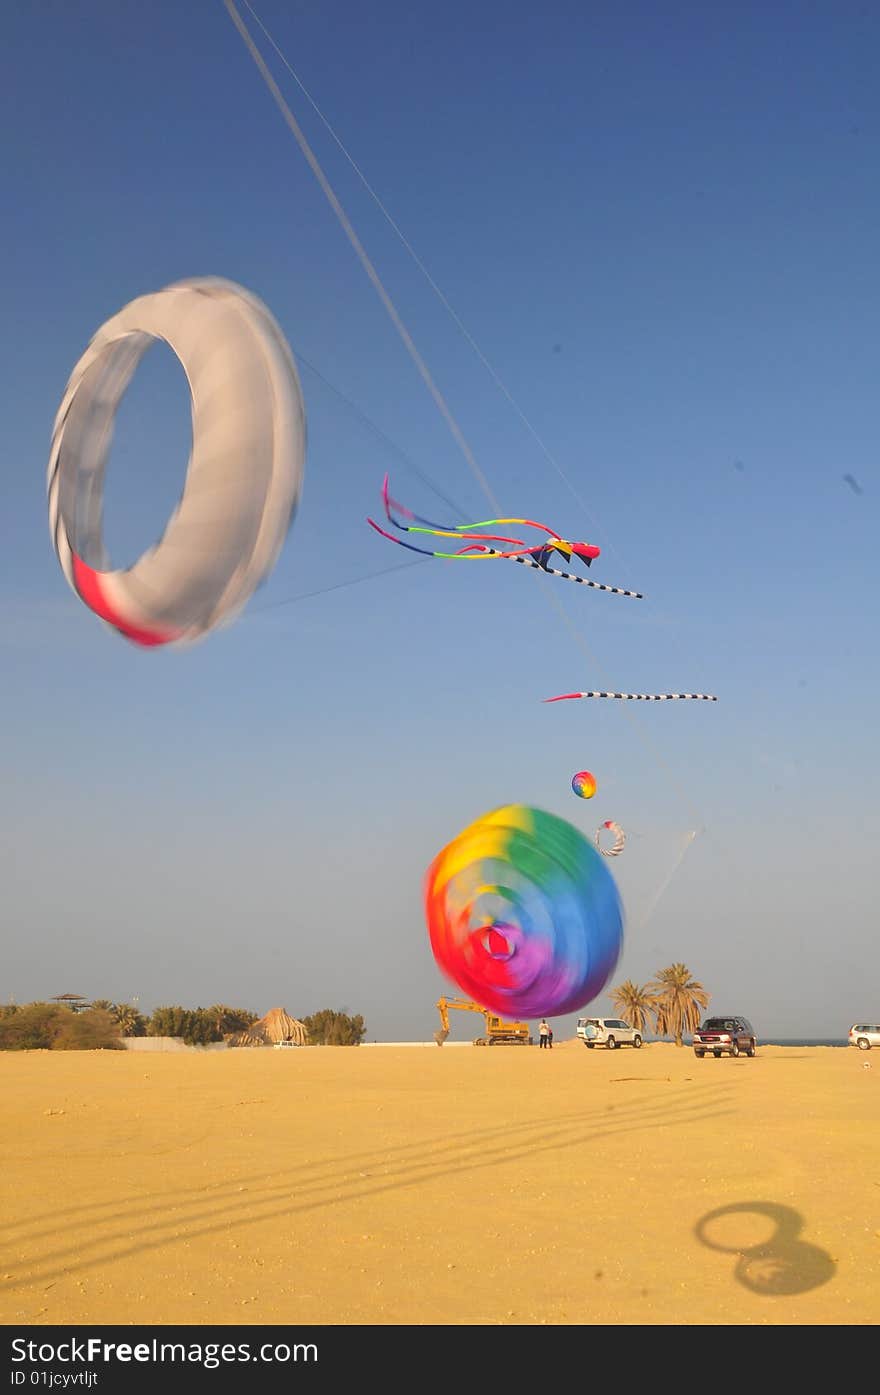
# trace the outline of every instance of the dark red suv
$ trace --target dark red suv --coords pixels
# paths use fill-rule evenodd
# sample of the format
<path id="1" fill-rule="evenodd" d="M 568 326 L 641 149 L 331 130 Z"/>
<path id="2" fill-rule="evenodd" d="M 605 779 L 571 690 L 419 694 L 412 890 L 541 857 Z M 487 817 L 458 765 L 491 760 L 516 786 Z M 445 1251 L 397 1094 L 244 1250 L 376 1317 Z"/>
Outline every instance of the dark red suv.
<path id="1" fill-rule="evenodd" d="M 706 1019 L 700 1028 L 693 1033 L 693 1044 L 695 1055 L 701 1059 L 710 1051 L 717 1059 L 723 1054 L 755 1056 L 757 1043 L 754 1029 L 748 1020 L 740 1016 L 723 1017 L 719 1016 Z"/>

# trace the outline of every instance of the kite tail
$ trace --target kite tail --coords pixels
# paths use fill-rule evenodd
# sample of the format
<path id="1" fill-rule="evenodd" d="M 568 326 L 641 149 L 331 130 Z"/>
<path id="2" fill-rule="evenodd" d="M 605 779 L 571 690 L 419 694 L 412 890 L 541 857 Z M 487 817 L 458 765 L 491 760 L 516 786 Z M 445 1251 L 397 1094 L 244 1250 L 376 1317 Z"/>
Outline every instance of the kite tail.
<path id="1" fill-rule="evenodd" d="M 604 691 L 583 691 L 566 693 L 542 700 L 547 703 L 573 699 L 611 699 L 645 701 L 690 700 L 719 701 L 717 696 L 697 693 L 681 693 L 647 694 Z"/>

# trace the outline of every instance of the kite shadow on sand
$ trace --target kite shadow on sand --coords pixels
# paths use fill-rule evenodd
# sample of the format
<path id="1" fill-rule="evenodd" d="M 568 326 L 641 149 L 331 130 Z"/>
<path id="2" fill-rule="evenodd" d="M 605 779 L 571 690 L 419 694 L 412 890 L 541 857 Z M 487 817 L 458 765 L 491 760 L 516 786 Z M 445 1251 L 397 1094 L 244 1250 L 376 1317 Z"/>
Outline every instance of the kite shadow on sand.
<path id="1" fill-rule="evenodd" d="M 719 1252 L 738 1256 L 734 1271 L 736 1280 L 755 1294 L 769 1297 L 790 1296 L 806 1292 L 830 1281 L 836 1273 L 836 1264 L 830 1255 L 819 1247 L 798 1238 L 804 1226 L 803 1217 L 791 1207 L 763 1201 L 725 1205 L 704 1215 L 695 1226 L 695 1234 L 702 1244 Z M 756 1244 L 721 1243 L 709 1234 L 711 1228 L 724 1219 L 737 1215 L 756 1215 L 767 1217 L 777 1227 L 769 1238 Z M 729 1224 L 723 1227 L 724 1236 L 732 1238 L 736 1233 Z"/>

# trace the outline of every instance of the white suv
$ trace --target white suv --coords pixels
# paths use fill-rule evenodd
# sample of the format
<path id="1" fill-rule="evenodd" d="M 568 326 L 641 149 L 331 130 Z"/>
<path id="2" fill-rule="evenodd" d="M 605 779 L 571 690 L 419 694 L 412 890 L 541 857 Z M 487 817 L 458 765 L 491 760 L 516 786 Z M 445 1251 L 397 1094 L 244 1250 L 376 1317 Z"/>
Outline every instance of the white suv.
<path id="1" fill-rule="evenodd" d="M 610 1049 L 614 1049 L 623 1044 L 629 1044 L 636 1048 L 640 1048 L 642 1044 L 642 1036 L 638 1031 L 624 1021 L 617 1019 L 591 1018 L 578 1018 L 577 1029 L 577 1036 L 582 1039 L 585 1045 L 591 1049 L 597 1045 L 603 1045 Z"/>
<path id="2" fill-rule="evenodd" d="M 880 1024 L 860 1024 L 851 1026 L 848 1037 L 848 1043 L 857 1047 L 862 1050 L 868 1050 L 872 1047 L 880 1047 Z"/>

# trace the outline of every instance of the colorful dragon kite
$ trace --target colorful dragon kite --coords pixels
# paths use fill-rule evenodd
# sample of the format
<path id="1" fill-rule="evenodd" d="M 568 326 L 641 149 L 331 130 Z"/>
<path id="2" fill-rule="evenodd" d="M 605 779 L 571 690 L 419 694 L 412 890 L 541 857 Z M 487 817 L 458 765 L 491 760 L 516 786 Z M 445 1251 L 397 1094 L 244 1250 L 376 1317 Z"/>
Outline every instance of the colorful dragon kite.
<path id="1" fill-rule="evenodd" d="M 567 563 L 577 558 L 588 568 L 600 554 L 600 548 L 593 544 L 566 540 L 545 524 L 522 518 L 503 518 L 452 526 L 438 525 L 414 513 L 390 496 L 387 473 L 383 482 L 382 496 L 386 519 L 397 532 L 447 538 L 465 544 L 456 551 L 442 551 L 419 547 L 396 536 L 368 517 L 367 521 L 374 530 L 384 537 L 421 555 L 449 560 L 475 560 L 506 559 L 594 589 L 639 599 L 643 598 L 640 593 L 603 584 L 551 566 L 550 562 L 558 553 Z M 479 531 L 488 528 L 509 526 L 531 527 L 547 535 L 539 543 L 530 544 L 524 539 Z M 489 543 L 501 543 L 503 547 L 492 547 Z"/>

